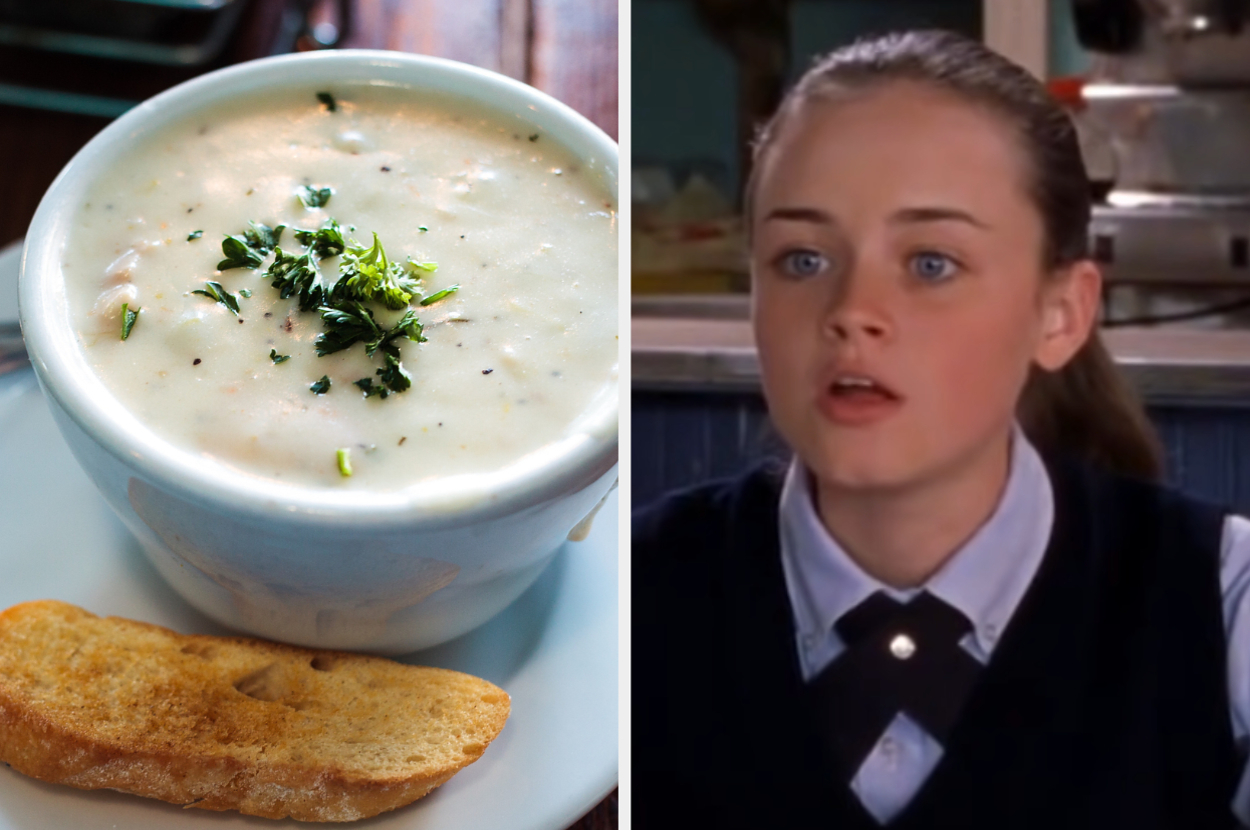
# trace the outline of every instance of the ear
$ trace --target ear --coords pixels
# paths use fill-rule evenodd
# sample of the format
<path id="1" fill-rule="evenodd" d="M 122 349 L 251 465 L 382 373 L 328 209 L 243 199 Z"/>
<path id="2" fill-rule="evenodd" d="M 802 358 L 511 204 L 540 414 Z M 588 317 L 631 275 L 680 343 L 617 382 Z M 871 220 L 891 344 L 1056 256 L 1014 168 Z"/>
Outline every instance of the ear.
<path id="1" fill-rule="evenodd" d="M 1053 276 L 1044 287 L 1042 297 L 1042 327 L 1034 354 L 1034 361 L 1044 370 L 1055 371 L 1063 367 L 1087 341 L 1097 321 L 1101 298 L 1102 279 L 1100 271 L 1091 260 L 1081 260 L 1066 269 L 1066 273 Z"/>

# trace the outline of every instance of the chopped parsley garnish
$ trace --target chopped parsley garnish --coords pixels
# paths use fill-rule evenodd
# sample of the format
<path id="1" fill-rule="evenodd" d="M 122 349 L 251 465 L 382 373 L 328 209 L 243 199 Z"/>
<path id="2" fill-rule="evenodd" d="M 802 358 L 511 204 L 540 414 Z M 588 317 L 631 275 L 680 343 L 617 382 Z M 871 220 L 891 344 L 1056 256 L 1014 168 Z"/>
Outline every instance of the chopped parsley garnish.
<path id="1" fill-rule="evenodd" d="M 197 240 L 203 236 L 203 231 L 201 228 L 200 230 L 196 230 L 190 233 L 187 238 L 187 241 Z"/>
<path id="2" fill-rule="evenodd" d="M 320 208 L 326 205 L 334 192 L 333 188 L 328 186 L 327 187 L 317 188 L 307 185 L 303 185 L 297 192 L 298 197 L 305 207 L 309 209 Z"/>
<path id="3" fill-rule="evenodd" d="M 404 308 L 419 290 L 419 280 L 409 276 L 401 265 L 389 261 L 375 232 L 372 246 L 368 248 L 351 244 L 345 249 L 340 265 L 341 275 L 330 291 L 331 303 L 340 299 L 380 302 L 393 311 Z"/>
<path id="4" fill-rule="evenodd" d="M 393 354 L 389 352 L 384 353 L 384 367 L 376 371 L 383 384 L 393 392 L 402 392 L 411 387 L 411 377 L 402 366 L 397 350 Z"/>
<path id="5" fill-rule="evenodd" d="M 244 238 L 247 245 L 255 250 L 263 256 L 266 255 L 276 247 L 286 226 L 281 224 L 271 228 L 261 223 L 249 222 L 250 229 L 244 232 Z"/>
<path id="6" fill-rule="evenodd" d="M 366 377 L 352 382 L 363 391 L 366 398 L 378 396 L 382 399 L 388 398 L 390 390 L 383 385 L 378 386 L 374 386 L 372 378 Z"/>
<path id="7" fill-rule="evenodd" d="M 325 258 L 342 254 L 347 245 L 342 233 L 342 229 L 337 222 L 331 218 L 320 229 L 312 230 L 293 229 L 293 233 L 300 244 L 311 249 L 319 258 Z"/>
<path id="8" fill-rule="evenodd" d="M 314 344 L 319 357 L 334 353 L 350 347 L 358 342 L 378 343 L 385 334 L 378 325 L 371 310 L 358 301 L 353 301 L 338 308 L 323 306 L 320 311 L 325 328 L 324 332 L 318 336 Z M 377 347 L 375 344 L 369 355 L 373 354 Z"/>
<path id="9" fill-rule="evenodd" d="M 458 290 L 461 287 L 457 284 L 444 289 L 424 298 L 420 302 L 420 306 L 428 306 L 443 299 Z"/>
<path id="10" fill-rule="evenodd" d="M 222 271 L 241 267 L 253 269 L 260 267 L 265 257 L 277 246 L 285 226 L 281 224 L 272 228 L 261 223 L 249 222 L 250 228 L 241 235 L 228 235 L 222 243 L 222 251 L 226 258 L 219 262 L 217 268 Z"/>
<path id="11" fill-rule="evenodd" d="M 226 258 L 217 265 L 220 270 L 239 267 L 260 269 L 272 251 L 274 258 L 263 274 L 282 299 L 296 298 L 299 311 L 317 311 L 324 326 L 314 343 L 317 356 L 332 354 L 361 343 L 368 357 L 380 356 L 381 366 L 374 375 L 353 382 L 367 398 L 388 396 L 412 388 L 412 379 L 401 363 L 401 341 L 405 338 L 416 343 L 425 342 L 424 327 L 413 305 L 427 306 L 440 301 L 461 288 L 457 284 L 423 297 L 422 273 L 437 271 L 438 264 L 407 258 L 406 263 L 391 262 L 375 232 L 368 246 L 346 236 L 344 228 L 330 217 L 317 229 L 291 228 L 296 241 L 304 250 L 298 254 L 283 250 L 279 244 L 286 225 L 269 226 L 251 221 L 247 231 L 226 237 L 221 246 Z M 239 317 L 239 301 L 218 282 L 210 281 L 195 292 L 221 303 Z M 297 194 L 307 208 L 323 208 L 335 191 L 332 187 L 303 186 Z M 404 311 L 399 320 L 389 327 L 376 319 L 374 302 L 391 311 Z M 315 395 L 329 392 L 331 381 L 325 376 L 308 387 Z M 337 268 L 323 274 L 319 262 L 332 257 L 340 257 Z M 275 366 L 292 358 L 278 353 L 274 347 L 269 355 Z M 330 93 L 317 93 L 331 111 L 336 106 Z M 252 297 L 251 289 L 243 288 L 237 293 L 245 299 Z M 133 324 L 133 318 L 124 328 L 123 340 Z M 347 232 L 355 232 L 355 225 L 348 225 Z"/>
<path id="12" fill-rule="evenodd" d="M 376 372 L 385 387 L 393 392 L 403 392 L 411 386 L 411 376 L 402 368 L 398 338 L 406 337 L 414 342 L 425 342 L 423 327 L 414 310 L 409 309 L 395 325 L 384 331 L 377 323 L 371 310 L 358 301 L 352 301 L 339 308 L 325 307 L 321 309 L 325 330 L 314 343 L 318 356 L 324 356 L 350 347 L 358 342 L 364 343 L 366 354 L 371 357 L 381 351 L 385 365 Z M 369 390 L 357 382 L 360 387 L 369 395 Z"/>
<path id="13" fill-rule="evenodd" d="M 264 256 L 251 248 L 241 239 L 236 236 L 227 236 L 222 243 L 222 250 L 225 258 L 218 263 L 217 269 L 223 271 L 235 268 L 258 268 L 262 264 Z"/>
<path id="14" fill-rule="evenodd" d="M 130 310 L 128 303 L 123 303 L 122 308 L 122 321 L 121 340 L 127 340 L 137 320 L 140 307 Z"/>
<path id="15" fill-rule="evenodd" d="M 251 290 L 247 288 L 242 288 L 239 292 L 240 296 L 246 299 L 251 298 L 252 294 Z"/>
<path id="16" fill-rule="evenodd" d="M 350 462 L 350 450 L 347 448 L 339 448 L 336 452 L 336 458 L 337 464 L 340 474 L 344 477 L 349 477 L 353 474 Z"/>
<path id="17" fill-rule="evenodd" d="M 428 229 L 429 230 L 427 226 L 422 225 L 417 227 L 420 232 L 428 232 Z"/>
<path id="18" fill-rule="evenodd" d="M 214 281 L 205 281 L 206 289 L 196 289 L 190 293 L 206 296 L 224 305 L 237 317 L 239 313 L 239 306 L 237 298 L 232 294 L 225 290 L 223 286 L 218 282 Z"/>
<path id="19" fill-rule="evenodd" d="M 281 298 L 286 299 L 298 294 L 299 307 L 300 311 L 310 311 L 318 309 L 324 302 L 324 289 L 321 283 L 320 272 L 311 254 L 305 253 L 300 255 L 288 254 L 279 247 L 276 250 L 276 258 L 265 273 L 265 277 L 271 280 L 272 287 L 279 289 Z"/>
<path id="20" fill-rule="evenodd" d="M 323 91 L 315 93 L 317 98 L 322 104 L 324 104 L 329 112 L 334 112 L 337 108 L 336 100 L 330 92 Z"/>

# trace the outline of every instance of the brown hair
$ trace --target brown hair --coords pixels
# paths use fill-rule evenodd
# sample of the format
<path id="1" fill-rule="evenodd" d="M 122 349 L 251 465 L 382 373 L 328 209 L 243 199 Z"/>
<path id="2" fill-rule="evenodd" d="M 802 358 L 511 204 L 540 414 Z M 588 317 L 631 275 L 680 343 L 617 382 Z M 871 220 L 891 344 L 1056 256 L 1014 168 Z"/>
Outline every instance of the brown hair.
<path id="1" fill-rule="evenodd" d="M 1088 257 L 1088 225 L 1091 214 L 1090 188 L 1074 125 L 1065 111 L 1028 72 L 975 40 L 946 31 L 914 31 L 861 40 L 821 57 L 786 96 L 777 111 L 759 132 L 754 150 L 755 165 L 746 187 L 745 202 L 748 226 L 759 164 L 787 118 L 808 99 L 830 98 L 896 81 L 915 81 L 947 91 L 985 107 L 1003 117 L 1015 128 L 1026 157 L 1030 160 L 1029 189 L 1043 222 L 1042 268 L 1050 274 Z M 1054 373 L 1033 366 L 1016 410 L 1024 431 L 1043 454 L 1070 452 L 1112 470 L 1137 477 L 1156 479 L 1161 475 L 1163 455 L 1159 441 L 1136 394 L 1123 379 L 1096 330 L 1069 363 Z"/>

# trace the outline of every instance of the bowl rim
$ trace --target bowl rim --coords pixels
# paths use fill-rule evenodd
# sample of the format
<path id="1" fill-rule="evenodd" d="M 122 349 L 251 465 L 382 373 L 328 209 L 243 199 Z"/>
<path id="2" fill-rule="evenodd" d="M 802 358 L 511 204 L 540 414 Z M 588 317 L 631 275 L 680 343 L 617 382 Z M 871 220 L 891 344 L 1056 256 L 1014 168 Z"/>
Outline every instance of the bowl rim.
<path id="1" fill-rule="evenodd" d="M 177 122 L 194 112 L 215 107 L 226 94 L 254 95 L 266 90 L 334 83 L 317 74 L 348 67 L 370 75 L 338 78 L 341 85 L 379 84 L 449 95 L 445 85 L 470 87 L 474 104 L 503 116 L 523 117 L 552 130 L 552 139 L 583 158 L 599 162 L 614 198 L 618 198 L 619 154 L 618 144 L 580 113 L 533 87 L 499 73 L 444 58 L 380 50 L 352 49 L 280 55 L 237 64 L 195 77 L 146 100 L 113 121 L 75 154 L 43 195 L 24 241 L 19 282 L 19 318 L 30 357 L 44 392 L 95 444 L 150 483 L 221 511 L 267 521 L 278 519 L 342 528 L 383 527 L 414 524 L 456 526 L 514 513 L 591 486 L 617 465 L 619 425 L 619 360 L 603 391 L 576 422 L 584 427 L 511 463 L 501 471 L 435 478 L 392 491 L 353 490 L 281 483 L 175 446 L 145 425 L 113 396 L 89 364 L 69 320 L 58 262 L 74 212 L 71 199 L 86 190 L 107 162 L 125 154 L 127 143 Z M 309 70 L 293 76 L 291 64 Z"/>

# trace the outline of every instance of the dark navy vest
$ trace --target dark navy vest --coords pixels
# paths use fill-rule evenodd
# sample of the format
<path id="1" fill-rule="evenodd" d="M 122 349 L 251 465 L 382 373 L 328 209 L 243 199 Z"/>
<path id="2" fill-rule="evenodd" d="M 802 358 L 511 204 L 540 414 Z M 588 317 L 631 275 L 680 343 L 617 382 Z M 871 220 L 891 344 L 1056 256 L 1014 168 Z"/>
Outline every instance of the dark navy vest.
<path id="1" fill-rule="evenodd" d="M 1218 566 L 1224 512 L 1160 487 L 1102 474 L 1076 463 L 1048 465 L 1055 494 L 1056 520 L 1043 562 L 975 687 L 941 761 L 912 802 L 888 827 L 903 830 L 950 828 L 1194 830 L 1236 827 L 1230 808 L 1241 766 L 1231 732 Z M 632 785 L 635 828 L 807 828 L 868 830 L 879 827 L 834 773 L 816 733 L 796 655 L 792 617 L 780 562 L 777 515 L 781 478 L 778 471 L 759 469 L 741 478 L 680 493 L 634 515 L 632 570 Z"/>

